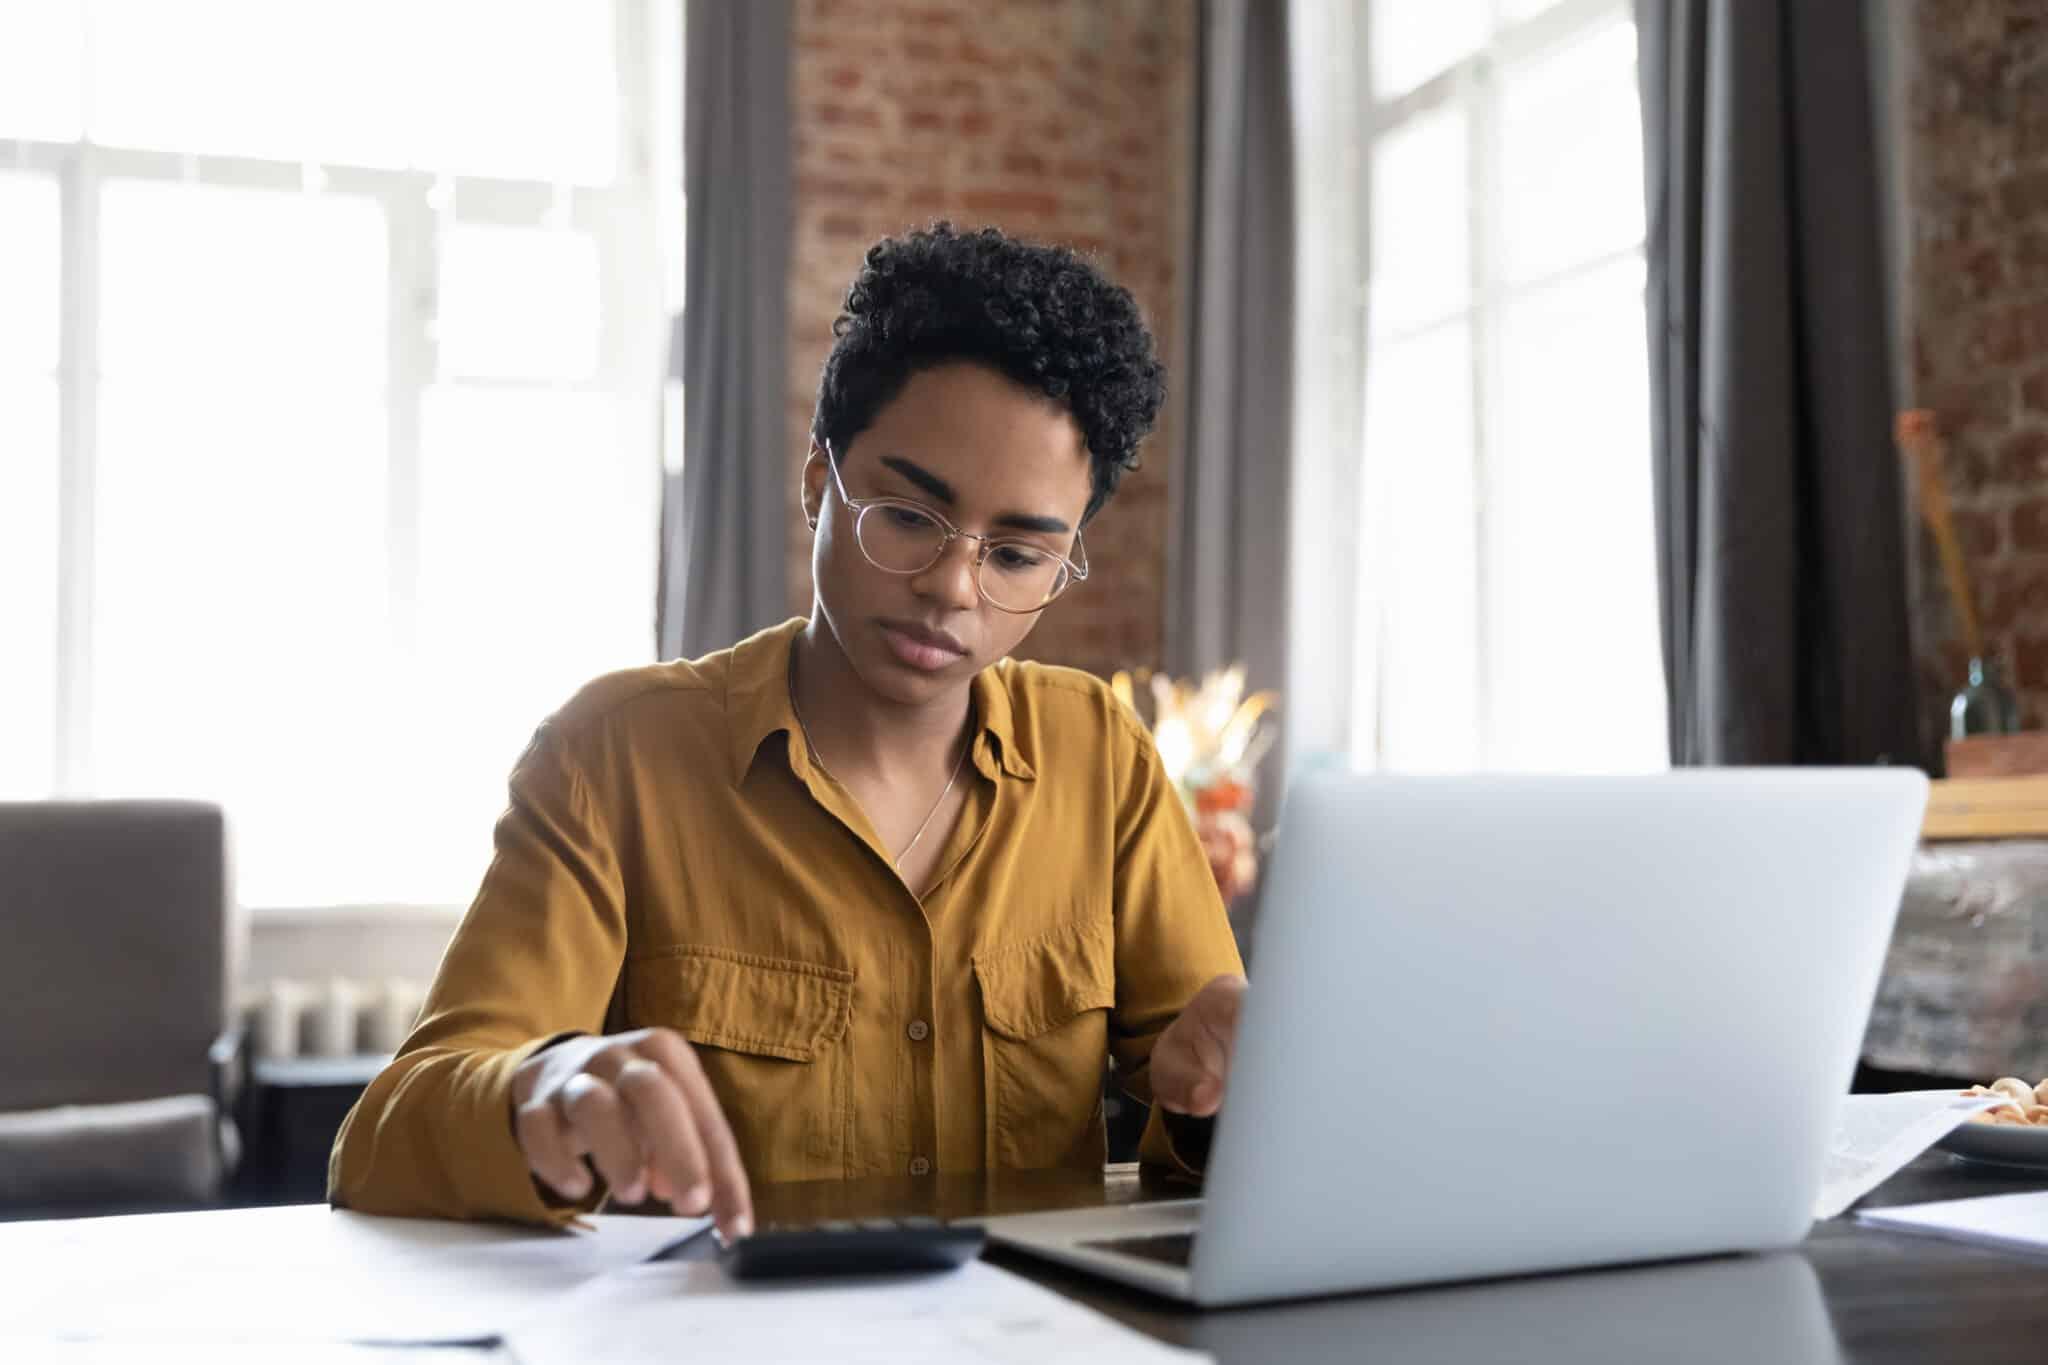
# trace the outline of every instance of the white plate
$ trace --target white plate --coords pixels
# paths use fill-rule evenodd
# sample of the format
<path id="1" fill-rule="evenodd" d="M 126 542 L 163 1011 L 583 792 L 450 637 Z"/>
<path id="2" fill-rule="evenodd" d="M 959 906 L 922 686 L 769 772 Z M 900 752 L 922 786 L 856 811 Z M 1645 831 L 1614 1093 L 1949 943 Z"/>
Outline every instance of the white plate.
<path id="1" fill-rule="evenodd" d="M 2048 1168 L 2048 1126 L 1994 1125 L 1966 1120 L 1935 1145 L 1967 1160 L 2002 1165 Z"/>

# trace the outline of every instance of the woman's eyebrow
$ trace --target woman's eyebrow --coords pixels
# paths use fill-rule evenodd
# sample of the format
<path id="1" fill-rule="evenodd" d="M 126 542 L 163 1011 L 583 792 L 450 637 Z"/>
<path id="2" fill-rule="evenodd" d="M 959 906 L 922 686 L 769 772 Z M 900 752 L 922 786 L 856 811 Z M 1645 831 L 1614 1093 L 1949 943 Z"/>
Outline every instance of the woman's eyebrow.
<path id="1" fill-rule="evenodd" d="M 939 476 L 909 460 L 893 455 L 883 455 L 879 462 L 950 509 L 957 504 L 957 495 L 952 486 Z M 1005 528 L 1051 534 L 1069 534 L 1073 528 L 1058 517 L 1010 511 L 994 518 L 994 524 Z"/>

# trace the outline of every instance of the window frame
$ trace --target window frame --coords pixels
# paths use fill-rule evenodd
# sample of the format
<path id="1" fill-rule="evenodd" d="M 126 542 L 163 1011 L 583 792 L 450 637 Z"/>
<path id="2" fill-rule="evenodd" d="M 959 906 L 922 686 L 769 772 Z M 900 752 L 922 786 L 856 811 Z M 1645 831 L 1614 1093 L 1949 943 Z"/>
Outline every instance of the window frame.
<path id="1" fill-rule="evenodd" d="M 681 276 L 668 259 L 680 249 L 679 188 L 662 181 L 680 162 L 681 110 L 662 108 L 664 95 L 680 104 L 682 60 L 680 0 L 611 0 L 618 89 L 616 175 L 603 186 L 113 146 L 0 136 L 0 166 L 53 178 L 58 192 L 61 283 L 58 349 L 57 553 L 54 745 L 47 790 L 57 800 L 100 796 L 93 740 L 95 561 L 101 190 L 123 180 L 371 198 L 383 208 L 388 236 L 386 397 L 388 506 L 385 522 L 385 594 L 393 648 L 403 657 L 413 647 L 420 562 L 424 407 L 435 385 L 606 394 L 635 416 L 627 434 L 647 449 L 650 496 L 661 478 L 661 415 L 671 318 L 660 282 Z M 597 242 L 603 306 L 597 367 L 582 381 L 498 380 L 441 374 L 433 330 L 439 275 L 437 217 L 454 224 L 532 227 L 564 223 Z M 340 904 L 251 908 L 258 916 L 351 913 L 368 907 Z M 460 908 L 417 901 L 399 908 L 442 912 Z"/>
<path id="2" fill-rule="evenodd" d="M 1391 514 L 1384 502 L 1366 503 L 1375 480 L 1364 438 L 1364 376 L 1382 351 L 1461 322 L 1469 331 L 1467 387 L 1471 399 L 1475 564 L 1473 689 L 1476 771 L 1498 768 L 1497 660 L 1501 625 L 1496 608 L 1503 568 L 1495 549 L 1496 487 L 1489 461 L 1501 444 L 1498 407 L 1504 384 L 1499 371 L 1501 319 L 1512 303 L 1644 257 L 1643 239 L 1513 282 L 1502 276 L 1504 226 L 1500 214 L 1501 72 L 1632 20 L 1630 0 L 1561 0 L 1533 16 L 1496 27 L 1472 52 L 1414 88 L 1385 99 L 1371 90 L 1372 5 L 1360 4 L 1354 24 L 1358 133 L 1354 166 L 1356 281 L 1351 323 L 1360 362 L 1352 376 L 1358 412 L 1351 428 L 1358 453 L 1353 496 L 1344 505 L 1369 519 L 1355 529 L 1350 592 L 1330 597 L 1347 605 L 1349 656 L 1341 673 L 1350 705 L 1341 725 L 1324 724 L 1314 741 L 1322 752 L 1342 751 L 1355 768 L 1382 769 L 1387 719 L 1383 712 L 1385 602 L 1370 598 L 1361 585 L 1385 579 L 1388 538 L 1369 520 Z M 1465 300 L 1460 307 L 1375 335 L 1371 324 L 1371 186 L 1375 150 L 1382 139 L 1430 115 L 1455 107 L 1464 114 L 1468 227 Z"/>

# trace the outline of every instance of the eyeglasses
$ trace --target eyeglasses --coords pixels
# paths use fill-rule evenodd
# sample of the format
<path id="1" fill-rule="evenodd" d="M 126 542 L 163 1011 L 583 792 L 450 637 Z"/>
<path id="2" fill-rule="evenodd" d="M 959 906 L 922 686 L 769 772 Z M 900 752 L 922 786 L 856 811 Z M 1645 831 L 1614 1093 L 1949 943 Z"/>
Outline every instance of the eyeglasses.
<path id="1" fill-rule="evenodd" d="M 847 494 L 830 441 L 823 443 L 829 470 L 842 503 L 855 517 L 855 539 L 865 558 L 879 570 L 898 575 L 920 574 L 938 563 L 956 538 L 976 542 L 975 577 L 980 596 L 999 610 L 1015 614 L 1029 614 L 1043 609 L 1075 582 L 1088 578 L 1087 557 L 1078 531 L 1074 537 L 1074 549 L 1078 562 L 1030 540 L 985 536 L 961 530 L 933 508 L 912 500 L 888 497 L 854 499 Z"/>

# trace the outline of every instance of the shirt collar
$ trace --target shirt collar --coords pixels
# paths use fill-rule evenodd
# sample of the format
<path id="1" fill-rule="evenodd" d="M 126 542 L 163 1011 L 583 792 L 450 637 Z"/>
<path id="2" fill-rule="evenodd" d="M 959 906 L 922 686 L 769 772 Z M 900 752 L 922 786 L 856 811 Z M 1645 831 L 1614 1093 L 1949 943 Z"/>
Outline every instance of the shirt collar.
<path id="1" fill-rule="evenodd" d="M 800 730 L 788 690 L 789 661 L 795 640 L 808 622 L 795 618 L 745 639 L 733 649 L 728 672 L 726 708 L 730 739 L 731 781 L 737 787 L 748 776 L 764 742 L 775 734 L 792 735 Z M 1005 661 L 979 672 L 970 684 L 980 727 L 972 753 L 976 769 L 994 781 L 998 770 L 1023 780 L 1035 780 L 1036 772 L 1018 749 Z M 792 768 L 802 775 L 809 763 L 801 745 L 788 745 Z"/>

